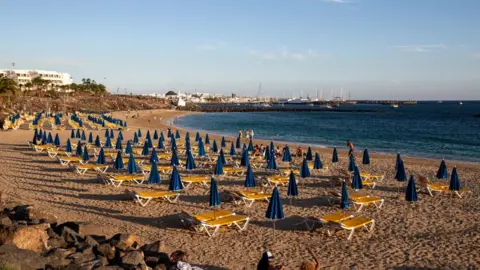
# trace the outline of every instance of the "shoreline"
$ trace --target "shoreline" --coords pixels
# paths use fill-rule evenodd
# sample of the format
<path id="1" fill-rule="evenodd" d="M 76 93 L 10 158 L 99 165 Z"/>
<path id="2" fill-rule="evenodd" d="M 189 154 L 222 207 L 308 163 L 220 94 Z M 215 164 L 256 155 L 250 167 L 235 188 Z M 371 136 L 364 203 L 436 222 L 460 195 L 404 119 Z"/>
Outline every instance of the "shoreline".
<path id="1" fill-rule="evenodd" d="M 177 129 L 182 133 L 191 132 L 198 132 L 204 136 L 207 132 L 211 136 L 220 138 L 223 136 L 227 139 L 236 140 L 237 136 L 207 131 L 204 130 L 185 127 L 177 125 L 173 121 L 173 126 L 169 126 L 167 122 L 173 119 L 195 114 L 206 114 L 203 112 L 176 111 L 181 113 L 180 114 L 163 120 L 165 126 Z M 312 150 L 317 150 L 323 154 L 331 154 L 331 150 L 336 147 L 339 154 L 348 152 L 347 151 L 346 147 L 336 146 L 319 145 L 315 144 L 301 143 L 292 141 L 272 140 L 275 144 L 285 145 L 289 145 L 292 152 L 294 147 L 302 146 L 302 148 L 310 146 Z M 436 162 L 440 162 L 442 158 L 418 156 L 401 153 L 402 157 L 411 160 L 429 162 L 435 161 Z M 445 159 L 450 163 L 460 164 L 472 166 L 480 166 L 480 161 L 463 160 L 453 159 Z M 396 158 L 396 153 L 372 151 L 371 152 L 369 147 L 369 155 L 380 158 L 388 158 L 392 157 Z M 266 139 L 254 138 L 255 142 L 269 143 L 271 141 Z M 362 154 L 364 150 L 356 150 L 354 154 Z"/>

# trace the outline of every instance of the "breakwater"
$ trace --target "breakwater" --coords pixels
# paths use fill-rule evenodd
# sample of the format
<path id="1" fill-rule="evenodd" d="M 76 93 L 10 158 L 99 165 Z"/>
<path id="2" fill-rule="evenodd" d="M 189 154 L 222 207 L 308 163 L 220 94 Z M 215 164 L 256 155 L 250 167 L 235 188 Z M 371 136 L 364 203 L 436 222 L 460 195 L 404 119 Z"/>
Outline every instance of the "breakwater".
<path id="1" fill-rule="evenodd" d="M 294 107 L 290 108 L 286 107 L 220 107 L 211 106 L 207 107 L 183 108 L 180 110 L 193 111 L 204 112 L 208 113 L 229 112 L 340 112 L 363 113 L 381 113 L 385 112 L 384 110 L 364 109 L 348 109 L 326 108 L 304 108 Z"/>

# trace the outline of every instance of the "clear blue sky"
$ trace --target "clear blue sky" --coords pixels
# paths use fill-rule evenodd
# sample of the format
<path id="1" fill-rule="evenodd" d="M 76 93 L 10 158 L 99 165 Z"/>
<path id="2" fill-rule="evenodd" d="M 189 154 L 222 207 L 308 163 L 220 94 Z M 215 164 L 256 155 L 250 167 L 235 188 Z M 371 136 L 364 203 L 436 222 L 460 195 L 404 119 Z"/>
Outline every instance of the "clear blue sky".
<path id="1" fill-rule="evenodd" d="M 259 82 L 263 82 L 262 95 L 288 96 L 306 94 L 315 95 L 316 89 L 323 90 L 325 96 L 342 88 L 354 98 L 390 98 L 395 92 L 395 98 L 432 99 L 480 99 L 480 0 L 235 0 L 188 0 L 152 1 L 110 0 L 58 1 L 17 0 L 0 2 L 0 18 L 2 38 L 0 42 L 0 68 L 9 68 L 13 61 L 19 69 L 45 69 L 71 73 L 76 81 L 89 77 L 106 84 L 110 89 L 127 88 L 128 92 L 144 93 L 163 92 L 170 87 L 184 91 L 196 90 L 227 94 L 232 92 L 256 95 Z"/>

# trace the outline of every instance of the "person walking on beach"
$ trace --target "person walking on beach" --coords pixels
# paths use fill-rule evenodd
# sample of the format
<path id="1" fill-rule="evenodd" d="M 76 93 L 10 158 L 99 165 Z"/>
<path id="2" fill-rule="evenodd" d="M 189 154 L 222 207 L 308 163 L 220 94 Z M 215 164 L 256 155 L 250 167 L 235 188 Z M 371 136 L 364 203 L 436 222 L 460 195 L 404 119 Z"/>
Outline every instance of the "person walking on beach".
<path id="1" fill-rule="evenodd" d="M 250 137 L 253 141 L 254 133 L 253 128 L 250 132 Z"/>
<path id="2" fill-rule="evenodd" d="M 240 135 L 238 135 L 241 140 L 242 136 L 242 130 L 239 130 L 238 134 Z"/>
<path id="3" fill-rule="evenodd" d="M 349 156 L 352 154 L 353 154 L 354 150 L 354 146 L 351 140 L 347 140 L 347 146 L 349 149 L 348 157 Z"/>
<path id="4" fill-rule="evenodd" d="M 246 133 L 246 139 L 248 140 L 250 137 L 250 132 L 247 128 Z"/>

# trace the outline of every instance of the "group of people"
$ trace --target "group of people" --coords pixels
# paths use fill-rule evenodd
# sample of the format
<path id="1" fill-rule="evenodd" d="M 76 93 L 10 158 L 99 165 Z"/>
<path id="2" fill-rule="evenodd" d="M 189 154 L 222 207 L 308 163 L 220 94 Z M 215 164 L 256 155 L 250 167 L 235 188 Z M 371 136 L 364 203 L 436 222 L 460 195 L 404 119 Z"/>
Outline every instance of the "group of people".
<path id="1" fill-rule="evenodd" d="M 245 139 L 253 139 L 254 135 L 254 132 L 252 128 L 252 130 L 248 130 L 248 128 L 245 133 Z M 238 134 L 239 138 L 243 138 L 243 131 L 241 130 L 239 130 Z"/>

